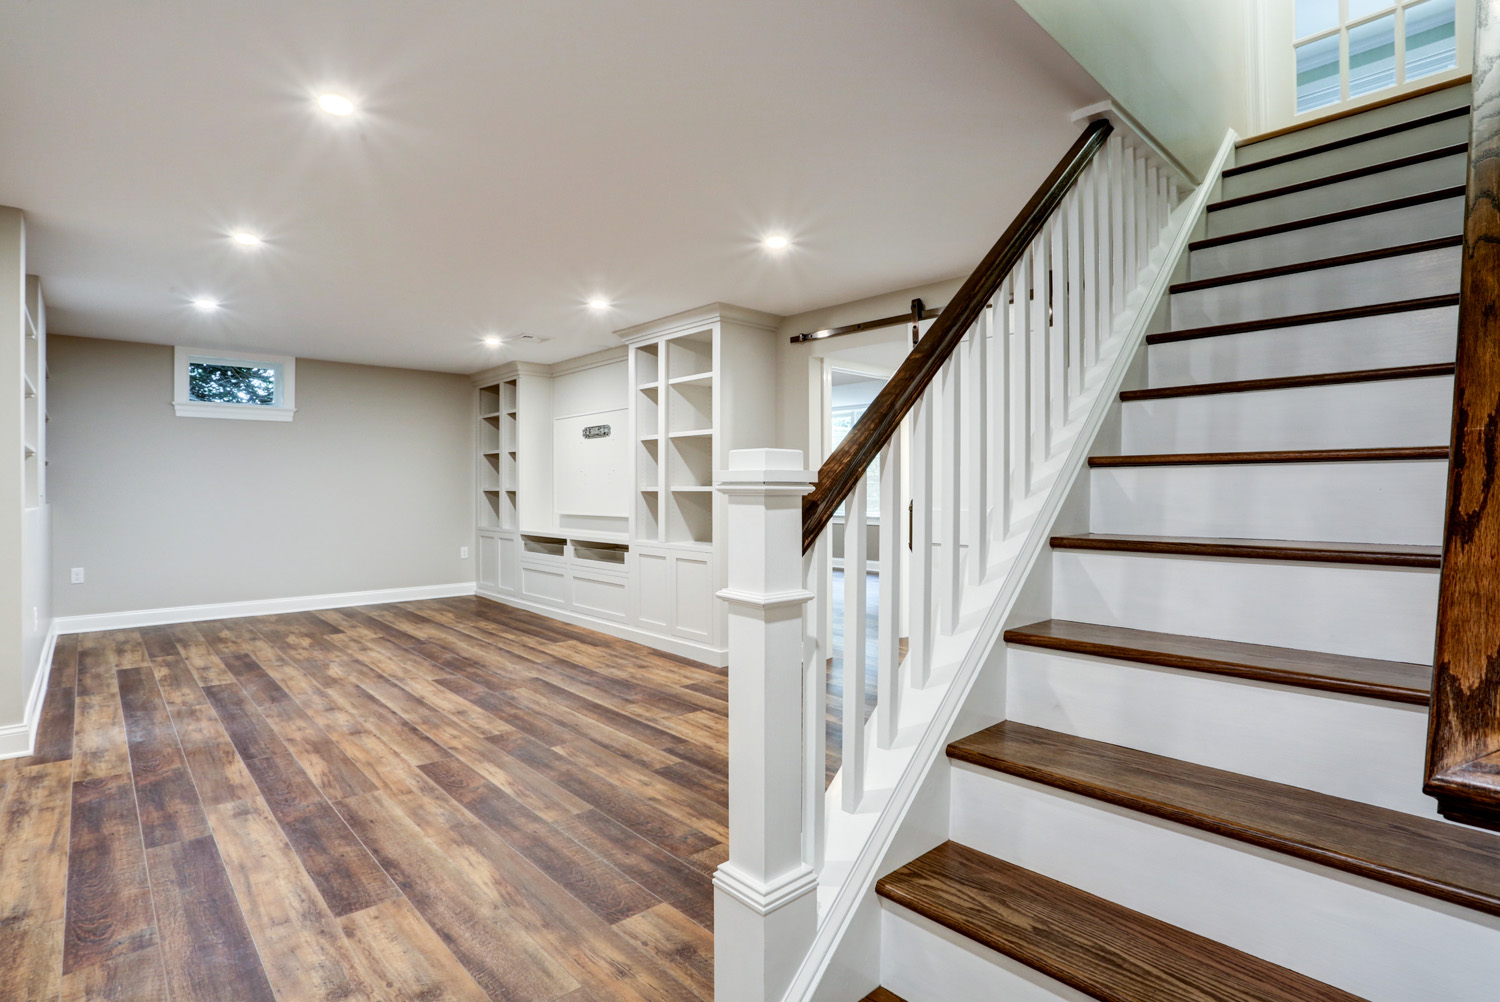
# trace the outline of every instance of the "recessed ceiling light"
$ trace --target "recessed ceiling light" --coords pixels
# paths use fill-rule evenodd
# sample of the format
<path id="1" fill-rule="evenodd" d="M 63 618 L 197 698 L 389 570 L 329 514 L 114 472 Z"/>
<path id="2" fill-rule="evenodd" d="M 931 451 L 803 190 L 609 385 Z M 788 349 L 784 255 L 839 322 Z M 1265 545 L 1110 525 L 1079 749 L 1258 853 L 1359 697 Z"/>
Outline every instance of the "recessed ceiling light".
<path id="1" fill-rule="evenodd" d="M 345 117 L 351 115 L 355 110 L 355 104 L 349 97 L 333 92 L 325 92 L 318 96 L 317 103 L 322 110 L 331 115 L 339 117 Z"/>
<path id="2" fill-rule="evenodd" d="M 491 347 L 498 347 L 501 343 L 500 337 L 493 335 L 488 335 L 483 338 L 484 345 Z"/>
<path id="3" fill-rule="evenodd" d="M 601 311 L 609 309 L 611 305 L 611 301 L 603 297 L 594 297 L 589 300 L 587 304 L 590 309 L 597 311 Z"/>
<path id="4" fill-rule="evenodd" d="M 786 249 L 791 242 L 787 236 L 779 234 L 765 236 L 762 241 L 762 246 L 768 250 L 777 251 Z"/>
<path id="5" fill-rule="evenodd" d="M 206 313 L 215 311 L 219 309 L 221 304 L 217 299 L 210 297 L 196 297 L 191 301 L 191 305 L 198 310 Z"/>
<path id="6" fill-rule="evenodd" d="M 230 239 L 236 244 L 245 247 L 258 247 L 262 245 L 263 239 L 258 235 L 252 232 L 244 230 L 238 230 L 230 233 Z"/>

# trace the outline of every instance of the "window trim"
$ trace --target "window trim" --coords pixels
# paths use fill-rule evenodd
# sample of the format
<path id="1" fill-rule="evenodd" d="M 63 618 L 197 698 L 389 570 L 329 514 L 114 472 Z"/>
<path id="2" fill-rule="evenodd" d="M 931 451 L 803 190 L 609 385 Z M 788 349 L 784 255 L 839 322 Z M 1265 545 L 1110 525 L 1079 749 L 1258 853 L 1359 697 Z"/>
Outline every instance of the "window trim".
<path id="1" fill-rule="evenodd" d="M 172 403 L 177 417 L 192 417 L 268 421 L 292 421 L 295 413 L 295 357 L 288 356 L 232 351 L 223 349 L 176 346 L 174 350 L 174 390 Z M 189 389 L 189 364 L 194 361 L 218 364 L 274 367 L 278 370 L 277 387 L 277 402 L 273 405 L 220 403 L 192 400 Z"/>

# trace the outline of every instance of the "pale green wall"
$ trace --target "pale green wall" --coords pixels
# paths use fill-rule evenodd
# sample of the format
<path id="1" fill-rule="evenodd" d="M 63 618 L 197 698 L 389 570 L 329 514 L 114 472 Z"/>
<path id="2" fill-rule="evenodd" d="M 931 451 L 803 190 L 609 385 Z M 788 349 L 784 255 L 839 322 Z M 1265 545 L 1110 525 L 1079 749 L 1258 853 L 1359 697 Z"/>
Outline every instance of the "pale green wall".
<path id="1" fill-rule="evenodd" d="M 1247 116 L 1247 0 L 1015 0 L 1135 119 L 1198 176 L 1207 167 L 1229 126 L 1244 134 Z"/>

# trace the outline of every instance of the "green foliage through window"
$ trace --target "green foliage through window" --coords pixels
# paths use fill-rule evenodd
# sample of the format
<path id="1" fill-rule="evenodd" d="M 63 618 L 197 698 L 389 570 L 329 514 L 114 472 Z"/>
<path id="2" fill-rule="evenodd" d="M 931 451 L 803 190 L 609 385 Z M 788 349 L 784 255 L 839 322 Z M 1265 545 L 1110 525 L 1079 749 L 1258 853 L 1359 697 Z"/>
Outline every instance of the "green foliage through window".
<path id="1" fill-rule="evenodd" d="M 272 406 L 276 406 L 276 391 L 277 369 L 268 367 L 243 366 L 190 361 L 188 369 L 190 399 L 204 402 Z"/>

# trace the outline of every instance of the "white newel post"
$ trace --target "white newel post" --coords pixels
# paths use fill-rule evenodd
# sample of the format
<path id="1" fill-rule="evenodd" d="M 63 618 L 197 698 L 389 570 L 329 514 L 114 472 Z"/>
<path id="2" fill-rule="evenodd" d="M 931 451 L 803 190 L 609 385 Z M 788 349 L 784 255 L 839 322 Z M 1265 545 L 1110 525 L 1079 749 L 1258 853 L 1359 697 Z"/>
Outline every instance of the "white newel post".
<path id="1" fill-rule="evenodd" d="M 715 1002 L 774 1002 L 784 994 L 816 931 L 816 873 L 803 857 L 803 640 L 803 607 L 814 596 L 804 588 L 801 540 L 803 498 L 815 484 L 815 473 L 804 469 L 800 450 L 756 449 L 731 451 L 728 470 L 718 472 L 718 490 L 727 496 L 727 588 L 719 594 L 728 604 L 729 695 L 729 858 L 715 872 Z"/>

